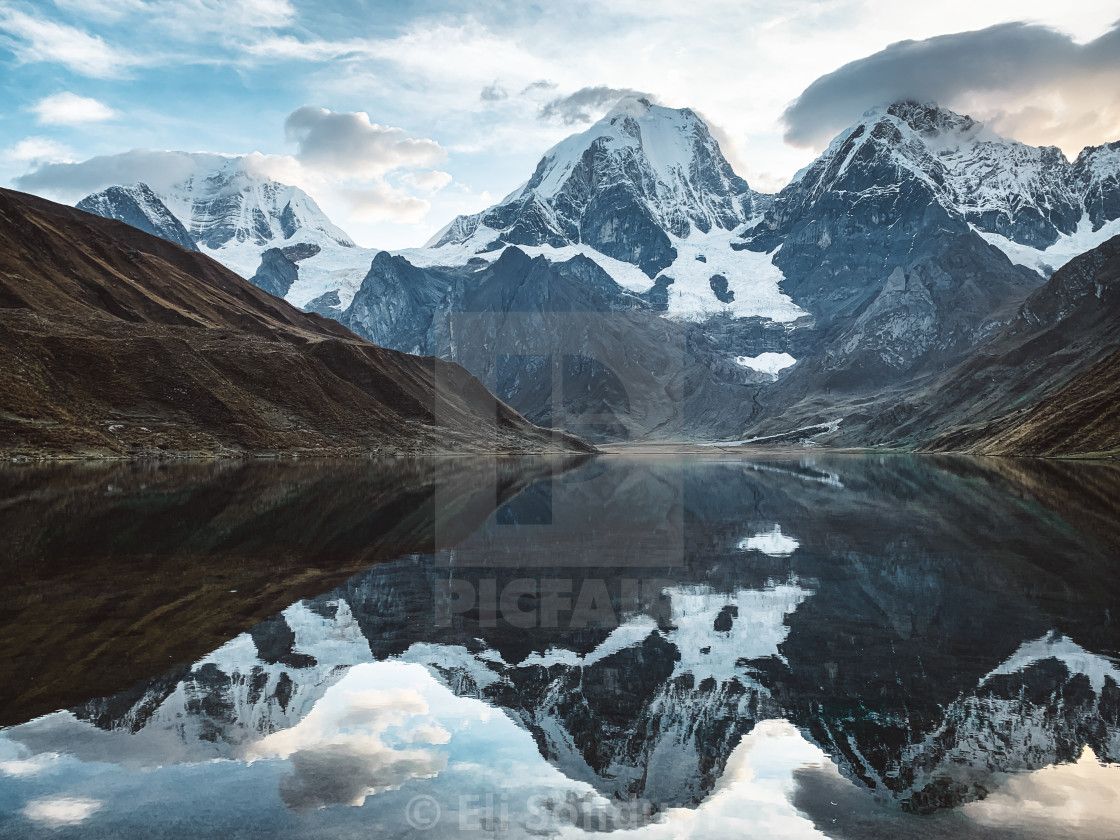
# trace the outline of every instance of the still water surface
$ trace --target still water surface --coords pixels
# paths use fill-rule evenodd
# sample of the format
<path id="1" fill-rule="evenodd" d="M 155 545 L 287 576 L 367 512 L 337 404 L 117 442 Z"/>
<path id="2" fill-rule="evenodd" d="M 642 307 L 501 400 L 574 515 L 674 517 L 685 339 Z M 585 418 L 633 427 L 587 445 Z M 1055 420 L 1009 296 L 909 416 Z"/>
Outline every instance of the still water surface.
<path id="1" fill-rule="evenodd" d="M 318 463 L 12 468 L 0 471 L 0 540 L 4 594 L 0 613 L 0 837 L 574 837 L 615 831 L 628 838 L 1116 838 L 1120 832 L 1120 470 L 1111 465 L 941 458 L 814 455 L 800 458 L 610 457 L 581 462 L 475 459 Z"/>

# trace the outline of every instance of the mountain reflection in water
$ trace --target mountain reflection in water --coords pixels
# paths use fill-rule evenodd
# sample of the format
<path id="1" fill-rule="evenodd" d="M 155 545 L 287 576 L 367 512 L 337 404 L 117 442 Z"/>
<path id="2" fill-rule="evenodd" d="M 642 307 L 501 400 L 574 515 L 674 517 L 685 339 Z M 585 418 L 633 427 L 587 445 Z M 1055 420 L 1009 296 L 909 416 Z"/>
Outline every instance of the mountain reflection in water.
<path id="1" fill-rule="evenodd" d="M 576 462 L 472 459 L 147 468 L 15 469 L 1 473 L 8 592 L 0 619 L 5 674 L 0 737 L 0 836 L 448 836 L 485 832 L 511 837 L 631 829 L 646 837 L 1114 837 L 1120 835 L 1120 632 L 1114 614 L 1120 601 L 1120 471 L 1110 465 L 893 456 L 811 456 L 802 458 L 615 457 Z"/>

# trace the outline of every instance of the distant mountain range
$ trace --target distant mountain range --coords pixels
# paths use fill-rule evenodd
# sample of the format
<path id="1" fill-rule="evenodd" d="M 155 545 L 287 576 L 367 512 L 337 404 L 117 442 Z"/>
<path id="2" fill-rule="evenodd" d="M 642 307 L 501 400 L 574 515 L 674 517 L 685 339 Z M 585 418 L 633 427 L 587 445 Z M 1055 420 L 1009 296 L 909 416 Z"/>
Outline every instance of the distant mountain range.
<path id="1" fill-rule="evenodd" d="M 739 440 L 828 427 L 818 441 L 852 445 L 923 445 L 944 437 L 944 423 L 893 430 L 882 423 L 997 336 L 1053 271 L 1120 232 L 1120 142 L 1085 149 L 1072 163 L 1055 147 L 1034 147 L 999 137 L 970 118 L 930 104 L 902 102 L 866 113 L 777 195 L 758 194 L 734 171 L 697 114 L 626 98 L 598 123 L 547 151 L 527 183 L 488 211 L 455 219 L 423 248 L 388 254 L 354 246 L 301 191 L 256 177 L 234 157 L 198 156 L 198 174 L 158 196 L 142 185 L 110 189 L 79 204 L 180 242 L 184 228 L 201 249 L 273 294 L 329 318 L 386 347 L 458 361 L 528 417 L 607 441 L 643 439 Z M 1031 391 L 1032 400 L 1043 398 L 1081 371 L 1076 365 Z M 1120 446 L 1120 431 L 1095 438 L 1105 449 Z M 776 375 L 764 361 L 775 355 L 789 362 Z"/>

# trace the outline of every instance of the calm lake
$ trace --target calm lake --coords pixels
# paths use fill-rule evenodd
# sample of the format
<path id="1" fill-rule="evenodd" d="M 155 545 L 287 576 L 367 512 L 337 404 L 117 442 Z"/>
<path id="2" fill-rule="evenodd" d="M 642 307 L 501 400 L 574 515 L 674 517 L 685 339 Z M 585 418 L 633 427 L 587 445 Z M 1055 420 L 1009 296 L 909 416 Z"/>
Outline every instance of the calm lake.
<path id="1" fill-rule="evenodd" d="M 799 456 L 609 456 L 580 461 L 469 458 L 375 461 L 11 466 L 0 469 L 0 837 L 191 838 L 572 837 L 622 831 L 627 838 L 1115 838 L 1120 836 L 1120 467 L 1111 464 L 905 456 L 807 454 Z"/>

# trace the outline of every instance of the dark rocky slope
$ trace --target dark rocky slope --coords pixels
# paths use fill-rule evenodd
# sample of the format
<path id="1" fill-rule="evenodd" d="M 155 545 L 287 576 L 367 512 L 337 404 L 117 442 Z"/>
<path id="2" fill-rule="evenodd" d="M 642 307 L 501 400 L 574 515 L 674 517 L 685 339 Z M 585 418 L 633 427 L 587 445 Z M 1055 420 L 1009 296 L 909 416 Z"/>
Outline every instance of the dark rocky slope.
<path id="1" fill-rule="evenodd" d="M 0 196 L 0 448 L 9 456 L 121 456 L 165 453 L 234 454 L 261 452 L 347 453 L 461 451 L 567 451 L 588 449 L 579 439 L 535 427 L 492 395 L 461 367 L 431 358 L 423 359 L 376 347 L 334 322 L 302 312 L 262 291 L 210 259 L 123 224 L 5 189 Z"/>
<path id="2" fill-rule="evenodd" d="M 822 443 L 881 446 L 998 455 L 1060 456 L 1105 454 L 1120 451 L 1120 237 L 1115 237 L 1066 264 L 1024 302 L 1003 327 L 960 362 L 943 371 L 926 372 L 909 382 L 889 383 L 878 389 L 835 393 L 812 378 L 818 368 L 812 361 L 782 383 L 786 396 L 801 384 L 800 400 L 788 413 L 770 417 L 758 428 L 793 428 L 840 419 L 840 428 L 815 439 Z"/>
<path id="3" fill-rule="evenodd" d="M 928 384 L 884 415 L 881 429 L 892 423 L 901 442 L 926 442 L 926 448 L 996 454 L 1057 455 L 1100 453 L 1120 450 L 1120 237 L 1116 237 L 1068 263 L 1026 301 L 1009 325 L 962 364 Z"/>
<path id="4" fill-rule="evenodd" d="M 1045 399 L 1025 416 L 1017 417 L 1004 428 L 993 430 L 968 447 L 968 451 L 986 454 L 1014 454 L 1052 456 L 1076 454 L 1089 455 L 1112 454 L 1120 452 L 1120 349 L 1081 374 L 1056 393 Z"/>
<path id="5" fill-rule="evenodd" d="M 728 352 L 742 334 L 767 328 L 759 319 L 736 322 L 732 337 L 722 335 L 715 320 L 709 326 L 661 318 L 655 296 L 635 294 L 619 285 L 591 259 L 580 255 L 559 264 L 509 246 L 490 264 L 485 260 L 460 268 L 418 268 L 402 257 L 379 253 L 349 307 L 335 316 L 349 328 L 379 344 L 407 352 L 437 355 L 465 366 L 501 398 L 537 424 L 561 427 L 596 441 L 648 438 L 728 437 L 750 422 L 757 408 L 752 396 L 765 376 L 735 364 Z M 778 327 L 776 340 L 787 341 L 787 332 Z"/>

